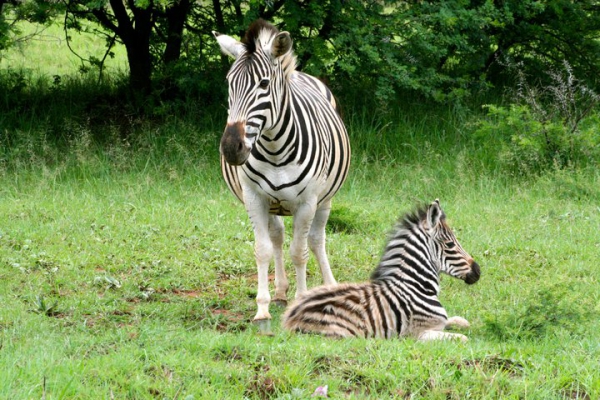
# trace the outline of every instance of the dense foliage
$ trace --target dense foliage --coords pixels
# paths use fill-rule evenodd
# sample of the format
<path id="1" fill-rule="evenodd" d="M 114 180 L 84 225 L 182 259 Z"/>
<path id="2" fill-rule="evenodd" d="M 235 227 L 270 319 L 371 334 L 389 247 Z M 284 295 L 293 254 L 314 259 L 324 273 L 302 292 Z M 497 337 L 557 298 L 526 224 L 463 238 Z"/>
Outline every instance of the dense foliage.
<path id="1" fill-rule="evenodd" d="M 187 0 L 112 0 L 51 2 L 41 0 L 7 3 L 1 0 L 0 43 L 8 44 L 8 17 L 40 21 L 49 14 L 58 14 L 68 31 L 86 29 L 85 19 L 101 25 L 92 33 L 106 38 L 108 56 L 115 43 L 120 42 L 126 46 L 132 89 L 146 95 L 153 89 L 170 98 L 189 91 L 212 92 L 210 83 L 225 64 L 219 56 L 211 34 L 212 30 L 240 36 L 252 20 L 262 17 L 289 31 L 294 39 L 301 69 L 327 79 L 342 92 L 351 88 L 374 92 L 380 100 L 387 100 L 395 91 L 408 89 L 438 100 L 460 98 L 480 91 L 492 85 L 501 85 L 511 78 L 504 67 L 507 62 L 520 64 L 531 77 L 540 77 L 540 72 L 561 65 L 565 59 L 572 67 L 575 75 L 584 79 L 588 85 L 597 86 L 600 73 L 600 45 L 597 39 L 600 29 L 600 2 L 596 0 L 569 1 L 565 0 L 516 0 L 376 1 L 340 0 L 314 1 L 292 0 L 250 0 L 195 2 Z M 103 59 L 88 57 L 90 64 L 101 67 Z"/>
<path id="2" fill-rule="evenodd" d="M 584 161 L 600 159 L 600 137 L 598 133 L 599 118 L 594 111 L 600 100 L 600 96 L 583 83 L 575 78 L 569 64 L 565 63 L 562 69 L 547 71 L 544 75 L 548 83 L 535 86 L 528 84 L 521 70 L 515 70 L 517 82 L 516 89 L 509 91 L 508 99 L 512 102 L 507 106 L 491 104 L 483 106 L 487 111 L 487 116 L 478 122 L 474 135 L 475 139 L 491 150 L 496 149 L 498 154 L 497 161 L 501 168 L 519 175 L 534 173 L 554 167 L 562 168 Z"/>

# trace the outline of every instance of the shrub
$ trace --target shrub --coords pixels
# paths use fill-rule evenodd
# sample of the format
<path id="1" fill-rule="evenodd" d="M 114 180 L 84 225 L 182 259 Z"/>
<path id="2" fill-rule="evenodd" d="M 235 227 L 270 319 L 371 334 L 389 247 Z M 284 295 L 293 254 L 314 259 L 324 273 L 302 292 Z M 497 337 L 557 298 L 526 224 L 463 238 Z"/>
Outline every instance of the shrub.
<path id="1" fill-rule="evenodd" d="M 508 67 L 515 69 L 518 82 L 517 88 L 509 96 L 510 102 L 509 106 L 493 105 L 485 105 L 488 114 L 476 123 L 475 140 L 485 143 L 483 146 L 497 155 L 497 161 L 502 168 L 519 175 L 541 172 L 551 167 L 563 167 L 597 159 L 600 154 L 600 137 L 595 131 L 599 117 L 596 108 L 600 97 L 574 77 L 570 65 L 565 62 L 563 71 L 551 71 L 547 73 L 548 83 L 536 87 L 527 83 L 524 74 L 514 66 Z"/>

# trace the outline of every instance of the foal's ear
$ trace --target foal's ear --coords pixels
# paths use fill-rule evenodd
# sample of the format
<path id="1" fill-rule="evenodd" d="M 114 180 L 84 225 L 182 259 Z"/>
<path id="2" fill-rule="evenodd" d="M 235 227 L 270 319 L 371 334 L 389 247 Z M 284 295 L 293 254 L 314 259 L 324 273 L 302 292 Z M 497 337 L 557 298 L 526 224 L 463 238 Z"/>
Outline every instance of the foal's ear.
<path id="1" fill-rule="evenodd" d="M 288 31 L 284 31 L 277 34 L 273 40 L 271 47 L 271 53 L 274 59 L 280 57 L 290 51 L 292 47 L 293 42 L 290 35 Z"/>
<path id="2" fill-rule="evenodd" d="M 244 45 L 232 37 L 227 35 L 221 34 L 215 31 L 212 31 L 213 35 L 216 39 L 220 46 L 221 50 L 224 54 L 229 56 L 235 59 L 239 56 L 244 49 Z"/>
<path id="3" fill-rule="evenodd" d="M 445 219 L 444 213 L 440 206 L 439 199 L 437 199 L 431 203 L 427 210 L 427 220 L 428 228 L 431 229 L 435 228 L 439 223 Z"/>

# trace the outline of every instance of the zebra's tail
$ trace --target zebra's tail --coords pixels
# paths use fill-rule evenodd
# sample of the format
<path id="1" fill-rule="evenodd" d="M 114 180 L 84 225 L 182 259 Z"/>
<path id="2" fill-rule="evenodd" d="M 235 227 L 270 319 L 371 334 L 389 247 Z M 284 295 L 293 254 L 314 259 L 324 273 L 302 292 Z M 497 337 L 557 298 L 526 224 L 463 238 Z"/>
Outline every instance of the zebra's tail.
<path id="1" fill-rule="evenodd" d="M 353 336 L 364 337 L 371 336 L 371 330 L 366 323 L 366 306 L 365 295 L 369 292 L 370 284 L 345 284 L 317 287 L 306 292 L 294 301 L 287 309 L 282 318 L 282 325 L 285 330 L 307 333 L 313 333 L 336 337 L 349 337 Z"/>

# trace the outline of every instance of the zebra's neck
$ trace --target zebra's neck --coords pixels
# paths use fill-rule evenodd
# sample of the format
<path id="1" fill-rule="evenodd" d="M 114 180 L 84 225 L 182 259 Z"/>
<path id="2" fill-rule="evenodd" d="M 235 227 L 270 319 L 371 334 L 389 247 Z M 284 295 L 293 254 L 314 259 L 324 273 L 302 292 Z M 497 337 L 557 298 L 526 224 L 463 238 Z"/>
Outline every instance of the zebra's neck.
<path id="1" fill-rule="evenodd" d="M 304 158 L 303 154 L 307 152 L 310 140 L 308 138 L 314 134 L 315 130 L 312 121 L 307 121 L 302 116 L 298 116 L 298 103 L 300 98 L 304 102 L 304 93 L 295 93 L 288 81 L 281 92 L 281 96 L 277 108 L 265 121 L 265 127 L 258 141 L 253 154 L 257 160 L 266 161 L 274 165 L 278 165 L 282 163 L 287 166 L 291 161 L 300 158 Z"/>
<path id="2" fill-rule="evenodd" d="M 429 237 L 417 227 L 413 229 L 402 228 L 396 232 L 387 244 L 378 266 L 370 277 L 373 282 L 390 282 L 396 285 L 409 286 L 420 292 L 430 295 L 437 295 L 439 291 L 439 274 L 438 269 L 433 261 L 432 252 Z"/>

